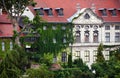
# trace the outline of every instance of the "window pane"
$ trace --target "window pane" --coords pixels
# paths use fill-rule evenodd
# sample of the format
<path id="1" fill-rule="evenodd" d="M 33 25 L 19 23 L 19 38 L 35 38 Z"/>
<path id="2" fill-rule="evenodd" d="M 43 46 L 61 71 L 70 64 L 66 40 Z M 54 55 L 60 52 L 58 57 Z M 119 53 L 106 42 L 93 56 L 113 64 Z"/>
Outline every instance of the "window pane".
<path id="1" fill-rule="evenodd" d="M 63 62 L 67 62 L 67 53 L 66 52 L 62 52 L 61 61 Z"/>
<path id="2" fill-rule="evenodd" d="M 120 42 L 120 33 L 118 32 L 116 32 L 115 35 L 115 42 Z"/>
<path id="3" fill-rule="evenodd" d="M 110 42 L 110 33 L 105 33 L 105 38 L 106 42 Z"/>
<path id="4" fill-rule="evenodd" d="M 84 54 L 84 60 L 85 62 L 89 62 L 90 60 L 90 52 L 89 51 L 85 51 Z"/>
<path id="5" fill-rule="evenodd" d="M 110 30 L 110 26 L 105 26 L 105 30 Z"/>

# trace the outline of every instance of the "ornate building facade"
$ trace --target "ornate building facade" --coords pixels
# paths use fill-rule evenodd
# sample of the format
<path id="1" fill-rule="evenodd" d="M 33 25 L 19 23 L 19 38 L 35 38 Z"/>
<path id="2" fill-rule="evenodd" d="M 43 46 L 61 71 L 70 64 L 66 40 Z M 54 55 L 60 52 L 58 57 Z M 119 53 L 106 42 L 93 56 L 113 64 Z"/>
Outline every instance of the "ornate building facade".
<path id="1" fill-rule="evenodd" d="M 91 64 L 95 62 L 97 53 L 97 49 L 100 43 L 103 43 L 104 46 L 115 46 L 111 48 L 105 48 L 103 52 L 104 56 L 106 60 L 109 60 L 109 52 L 119 47 L 120 47 L 120 4 L 120 0 L 54 0 L 56 1 L 48 0 L 34 0 L 38 3 L 37 4 L 34 8 L 35 11 L 38 11 L 40 16 L 45 20 L 49 22 L 61 22 L 65 23 L 68 22 L 72 22 L 74 25 L 73 33 L 75 41 L 70 47 L 72 47 L 72 51 L 73 59 L 82 58 L 84 62 L 90 66 Z"/>

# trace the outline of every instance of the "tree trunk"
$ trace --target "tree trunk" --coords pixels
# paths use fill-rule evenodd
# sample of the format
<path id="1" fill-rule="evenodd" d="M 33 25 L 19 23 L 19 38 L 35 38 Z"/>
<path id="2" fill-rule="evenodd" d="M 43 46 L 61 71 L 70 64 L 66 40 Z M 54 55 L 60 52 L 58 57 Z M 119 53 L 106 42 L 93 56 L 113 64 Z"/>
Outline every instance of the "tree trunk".
<path id="1" fill-rule="evenodd" d="M 14 32 L 14 38 L 15 36 L 14 40 L 16 45 L 21 46 L 20 43 L 20 37 L 19 30 L 18 29 L 19 25 L 16 18 L 13 18 L 12 21 Z"/>

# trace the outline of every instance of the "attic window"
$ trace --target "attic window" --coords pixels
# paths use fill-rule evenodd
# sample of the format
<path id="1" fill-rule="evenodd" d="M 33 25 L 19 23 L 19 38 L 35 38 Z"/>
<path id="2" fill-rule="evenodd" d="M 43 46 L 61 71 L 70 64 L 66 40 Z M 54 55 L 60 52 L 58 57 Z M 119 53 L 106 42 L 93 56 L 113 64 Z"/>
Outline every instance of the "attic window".
<path id="1" fill-rule="evenodd" d="M 44 13 L 43 8 L 34 8 L 35 11 L 39 13 L 39 15 L 44 15 Z"/>
<path id="2" fill-rule="evenodd" d="M 116 16 L 117 14 L 116 13 L 116 9 L 115 8 L 111 8 L 107 10 L 111 11 L 110 12 L 112 16 Z"/>
<path id="3" fill-rule="evenodd" d="M 55 9 L 58 15 L 59 16 L 63 16 L 64 15 L 63 12 L 63 8 L 57 8 Z"/>
<path id="4" fill-rule="evenodd" d="M 48 16 L 52 16 L 53 15 L 52 10 L 52 8 L 44 8 L 44 10 L 47 14 Z"/>
<path id="5" fill-rule="evenodd" d="M 90 17 L 88 13 L 86 13 L 84 17 L 85 19 L 89 19 Z"/>
<path id="6" fill-rule="evenodd" d="M 100 8 L 99 11 L 101 12 L 102 16 L 107 16 L 107 13 L 105 8 Z"/>

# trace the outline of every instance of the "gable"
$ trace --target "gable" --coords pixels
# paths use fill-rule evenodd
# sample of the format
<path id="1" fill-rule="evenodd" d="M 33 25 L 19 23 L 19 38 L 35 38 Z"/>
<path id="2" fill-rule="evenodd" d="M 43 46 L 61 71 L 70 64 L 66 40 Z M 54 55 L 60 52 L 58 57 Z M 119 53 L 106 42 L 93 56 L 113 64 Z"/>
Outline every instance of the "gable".
<path id="1" fill-rule="evenodd" d="M 73 20 L 71 22 L 75 24 L 102 24 L 103 22 L 102 18 L 99 17 L 89 8 L 86 9 L 85 8 L 83 12 L 82 10 L 78 13 L 75 14 L 79 14 L 75 16 L 74 14 L 72 17 L 72 19 L 70 16 L 69 20 L 70 18 Z M 82 11 L 82 12 L 81 13 L 81 11 Z"/>

